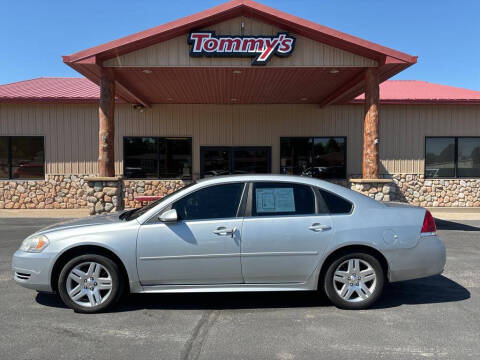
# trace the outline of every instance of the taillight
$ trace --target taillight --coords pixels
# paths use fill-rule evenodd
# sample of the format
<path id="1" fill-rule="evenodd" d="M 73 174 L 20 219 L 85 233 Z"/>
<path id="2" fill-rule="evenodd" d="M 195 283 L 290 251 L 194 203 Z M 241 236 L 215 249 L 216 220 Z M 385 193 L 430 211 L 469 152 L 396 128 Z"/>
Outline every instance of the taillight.
<path id="1" fill-rule="evenodd" d="M 427 210 L 426 210 L 422 228 L 421 231 L 421 233 L 435 233 L 436 231 L 436 227 L 434 219 L 430 212 Z"/>

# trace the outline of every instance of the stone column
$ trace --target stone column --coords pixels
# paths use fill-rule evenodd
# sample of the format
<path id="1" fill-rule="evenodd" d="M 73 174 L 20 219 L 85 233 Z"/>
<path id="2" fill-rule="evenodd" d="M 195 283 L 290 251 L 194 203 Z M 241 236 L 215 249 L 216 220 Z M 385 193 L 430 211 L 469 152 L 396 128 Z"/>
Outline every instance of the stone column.
<path id="1" fill-rule="evenodd" d="M 85 179 L 88 185 L 87 192 L 87 205 L 90 211 L 90 215 L 93 215 L 111 212 L 120 211 L 124 209 L 123 192 L 123 181 L 121 178 L 99 177 L 87 177 Z"/>

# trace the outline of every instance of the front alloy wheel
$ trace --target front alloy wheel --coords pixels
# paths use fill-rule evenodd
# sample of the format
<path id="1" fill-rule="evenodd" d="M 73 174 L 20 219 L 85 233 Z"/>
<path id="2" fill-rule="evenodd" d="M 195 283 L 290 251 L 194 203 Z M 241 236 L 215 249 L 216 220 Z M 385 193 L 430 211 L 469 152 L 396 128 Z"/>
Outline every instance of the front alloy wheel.
<path id="1" fill-rule="evenodd" d="M 117 264 L 110 259 L 100 255 L 92 254 L 79 256 L 69 261 L 63 268 L 60 275 L 58 285 L 59 293 L 64 303 L 73 309 L 78 312 L 86 312 L 90 313 L 103 311 L 112 306 L 119 298 L 123 290 L 119 270 Z"/>
<path id="2" fill-rule="evenodd" d="M 324 285 L 325 291 L 330 300 L 338 307 L 348 309 L 362 309 L 367 307 L 374 303 L 380 295 L 384 284 L 384 276 L 382 267 L 376 258 L 368 254 L 362 253 L 356 253 L 342 256 L 331 263 L 326 273 L 324 280 Z"/>
<path id="3" fill-rule="evenodd" d="M 77 305 L 85 307 L 93 307 L 104 303 L 111 296 L 112 290 L 112 278 L 107 268 L 96 262 L 85 262 L 77 265 L 69 272 L 66 284 L 67 292 L 71 300 L 75 302 Z"/>

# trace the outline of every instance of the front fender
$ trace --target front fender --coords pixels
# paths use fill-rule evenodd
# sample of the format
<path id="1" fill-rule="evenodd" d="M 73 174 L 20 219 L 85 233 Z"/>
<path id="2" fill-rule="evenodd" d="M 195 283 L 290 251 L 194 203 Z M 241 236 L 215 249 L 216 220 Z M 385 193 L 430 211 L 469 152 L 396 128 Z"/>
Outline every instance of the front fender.
<path id="1" fill-rule="evenodd" d="M 84 246 L 93 246 L 102 248 L 116 255 L 120 260 L 126 270 L 131 290 L 134 291 L 139 285 L 138 273 L 136 266 L 136 242 L 139 226 L 127 227 L 122 227 L 119 229 L 115 229 L 108 225 L 109 229 L 102 229 L 102 231 L 98 231 L 80 234 L 47 234 L 51 242 L 48 251 L 55 254 L 54 260 L 51 263 L 49 269 L 49 278 L 51 279 L 52 273 L 55 265 L 61 256 L 73 249 Z"/>

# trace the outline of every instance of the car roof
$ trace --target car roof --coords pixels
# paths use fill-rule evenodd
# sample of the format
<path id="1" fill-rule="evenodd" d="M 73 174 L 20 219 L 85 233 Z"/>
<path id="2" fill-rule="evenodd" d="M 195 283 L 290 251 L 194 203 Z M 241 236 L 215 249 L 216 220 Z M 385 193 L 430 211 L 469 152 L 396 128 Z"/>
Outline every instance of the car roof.
<path id="1" fill-rule="evenodd" d="M 201 186 L 206 186 L 210 185 L 234 182 L 251 182 L 262 181 L 285 182 L 290 182 L 316 186 L 335 192 L 346 190 L 348 192 L 352 192 L 344 186 L 337 185 L 331 182 L 307 176 L 284 175 L 280 174 L 237 174 L 235 175 L 214 176 L 197 180 L 197 184 Z"/>
<path id="2" fill-rule="evenodd" d="M 259 181 L 286 181 L 295 182 L 308 183 L 308 177 L 296 176 L 289 175 L 271 174 L 236 174 L 234 175 L 227 175 L 215 176 L 203 178 L 196 181 L 200 184 L 205 185 L 208 183 L 240 182 Z"/>

